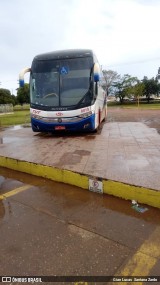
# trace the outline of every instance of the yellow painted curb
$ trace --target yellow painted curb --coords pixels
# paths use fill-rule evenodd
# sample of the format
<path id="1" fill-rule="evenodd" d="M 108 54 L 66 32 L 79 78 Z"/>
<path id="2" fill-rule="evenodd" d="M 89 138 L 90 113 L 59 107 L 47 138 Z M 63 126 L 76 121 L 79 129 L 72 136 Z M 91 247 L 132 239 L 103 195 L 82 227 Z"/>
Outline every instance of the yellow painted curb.
<path id="1" fill-rule="evenodd" d="M 91 176 L 75 172 L 69 170 L 61 169 L 55 167 L 38 164 L 32 162 L 28 162 L 7 157 L 0 156 L 0 166 L 14 170 L 19 171 L 37 176 L 46 178 L 54 181 L 61 182 L 72 185 L 80 187 L 80 188 L 89 190 L 89 178 L 93 178 Z M 108 180 L 102 180 L 103 186 L 103 193 L 111 195 L 128 200 L 135 200 L 138 202 L 152 206 L 160 209 L 160 191 L 150 189 L 126 184 L 119 182 Z"/>
<path id="2" fill-rule="evenodd" d="M 128 200 L 134 200 L 140 203 L 146 204 L 157 208 L 160 208 L 160 191 L 147 188 L 130 185 L 119 182 L 117 182 L 109 180 L 103 180 L 103 189 L 104 193 Z"/>
<path id="3" fill-rule="evenodd" d="M 11 158 L 7 157 L 0 156 L 0 166 L 14 170 L 19 171 L 37 176 L 42 177 L 53 180 L 54 181 L 61 182 L 72 185 L 80 187 L 84 189 L 88 189 L 88 177 L 82 174 L 63 169 L 59 169 L 55 167 L 38 164 L 31 162 L 24 161 Z"/>

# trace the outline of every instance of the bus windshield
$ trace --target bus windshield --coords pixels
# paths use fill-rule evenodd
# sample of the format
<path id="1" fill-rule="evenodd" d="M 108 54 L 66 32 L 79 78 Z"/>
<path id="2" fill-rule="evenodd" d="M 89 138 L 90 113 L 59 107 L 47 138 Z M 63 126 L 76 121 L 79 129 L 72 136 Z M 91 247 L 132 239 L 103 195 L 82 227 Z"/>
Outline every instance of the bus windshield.
<path id="1" fill-rule="evenodd" d="M 81 58 L 66 59 L 40 60 L 34 60 L 32 64 L 30 80 L 30 85 L 31 103 L 37 106 L 54 107 L 66 107 L 85 106 L 90 105 L 93 98 L 93 86 L 92 73 L 93 61 L 92 57 L 85 57 Z"/>

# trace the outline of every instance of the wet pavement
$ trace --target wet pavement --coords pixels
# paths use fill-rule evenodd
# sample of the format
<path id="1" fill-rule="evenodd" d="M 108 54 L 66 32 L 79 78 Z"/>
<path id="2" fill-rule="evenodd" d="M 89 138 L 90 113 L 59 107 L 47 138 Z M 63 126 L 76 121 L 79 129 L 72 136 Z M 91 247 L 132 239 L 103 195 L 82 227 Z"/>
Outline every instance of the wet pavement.
<path id="1" fill-rule="evenodd" d="M 160 110 L 153 109 L 145 109 L 137 108 L 133 109 L 122 107 L 109 107 L 108 110 L 108 116 L 107 121 L 110 122 L 140 122 L 145 124 L 151 128 L 155 128 L 159 134 L 160 132 Z M 152 108 L 152 104 L 150 104 L 151 108 Z"/>
<path id="2" fill-rule="evenodd" d="M 0 238 L 1 245 L 0 250 L 0 275 L 15 276 L 120 276 L 126 276 L 126 271 L 131 277 L 136 272 L 136 276 L 159 276 L 160 254 L 160 248 L 159 244 L 160 232 L 160 210 L 149 206 L 145 213 L 140 213 L 134 210 L 130 201 L 127 201 L 107 195 L 101 195 L 87 191 L 83 191 L 77 187 L 51 181 L 45 179 L 14 171 L 0 168 L 0 193 L 1 197 L 12 191 L 28 185 L 29 186 L 26 190 L 0 200 L 0 227 L 1 231 Z M 80 283 L 74 282 L 75 285 L 79 284 L 83 285 L 92 284 L 107 284 L 107 282 L 84 282 Z M 63 284 L 63 282 L 57 283 L 45 283 L 48 284 Z M 137 262 L 134 261 L 138 255 Z M 143 269 L 141 266 L 143 260 Z"/>
<path id="3" fill-rule="evenodd" d="M 160 170 L 160 136 L 157 131 L 159 124 L 160 110 L 150 112 L 139 110 L 126 110 L 120 109 L 109 108 L 108 120 L 97 134 L 93 133 L 87 134 L 71 133 L 45 134 L 33 133 L 31 128 L 25 128 L 17 127 L 5 129 L 0 132 L 0 165 L 17 170 L 22 171 L 41 176 L 47 177 L 51 179 L 79 186 L 83 188 L 88 188 L 88 182 L 84 179 L 89 177 L 101 181 L 106 181 L 104 192 L 110 194 L 128 199 L 133 199 L 156 207 L 160 207 L 160 178 L 159 174 Z M 130 190 L 124 185 L 136 186 Z M 28 164 L 22 166 L 19 162 L 27 162 Z M 122 184 L 110 184 L 110 182 L 119 182 Z M 50 173 L 53 168 L 57 173 Z M 75 172 L 81 176 L 74 176 Z M 149 120 L 147 114 L 151 115 Z M 144 196 L 142 191 L 144 187 Z M 151 197 L 148 200 L 147 195 Z M 43 165 L 43 169 L 39 168 Z"/>

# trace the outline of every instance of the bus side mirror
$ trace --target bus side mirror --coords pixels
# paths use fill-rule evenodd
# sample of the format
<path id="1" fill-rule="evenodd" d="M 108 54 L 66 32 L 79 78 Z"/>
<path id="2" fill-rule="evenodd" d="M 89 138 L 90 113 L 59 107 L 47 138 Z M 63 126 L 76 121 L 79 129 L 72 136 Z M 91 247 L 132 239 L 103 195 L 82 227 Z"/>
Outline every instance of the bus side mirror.
<path id="1" fill-rule="evenodd" d="M 94 82 L 97 82 L 95 83 L 99 82 L 100 78 L 100 70 L 99 65 L 100 64 L 96 63 L 95 62 L 93 71 L 94 77 Z"/>
<path id="2" fill-rule="evenodd" d="M 25 82 L 24 81 L 24 77 L 25 73 L 32 71 L 31 70 L 31 68 L 25 68 L 20 72 L 19 77 L 19 83 L 20 87 L 24 87 Z"/>

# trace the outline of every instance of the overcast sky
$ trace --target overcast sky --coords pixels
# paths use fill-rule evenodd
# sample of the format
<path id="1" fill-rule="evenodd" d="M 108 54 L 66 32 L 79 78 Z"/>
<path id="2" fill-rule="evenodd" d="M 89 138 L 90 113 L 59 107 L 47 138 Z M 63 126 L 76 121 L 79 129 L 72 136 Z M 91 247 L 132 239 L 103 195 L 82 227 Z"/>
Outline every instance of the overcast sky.
<path id="1" fill-rule="evenodd" d="M 84 48 L 90 48 L 94 50 L 103 69 L 111 69 L 116 71 L 122 75 L 127 73 L 140 79 L 144 76 L 155 77 L 160 66 L 160 0 L 150 0 L 43 0 L 0 0 L 0 76 L 1 88 L 6 88 L 15 94 L 15 90 L 18 86 L 18 76 L 22 68 L 31 66 L 32 59 L 35 55 L 46 52 L 63 49 Z"/>

